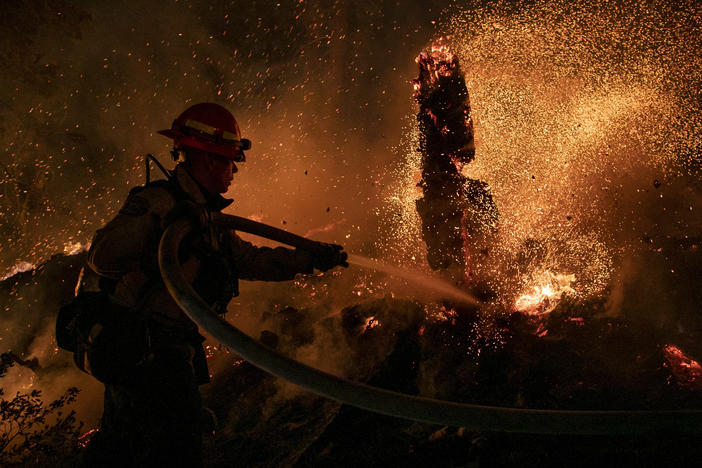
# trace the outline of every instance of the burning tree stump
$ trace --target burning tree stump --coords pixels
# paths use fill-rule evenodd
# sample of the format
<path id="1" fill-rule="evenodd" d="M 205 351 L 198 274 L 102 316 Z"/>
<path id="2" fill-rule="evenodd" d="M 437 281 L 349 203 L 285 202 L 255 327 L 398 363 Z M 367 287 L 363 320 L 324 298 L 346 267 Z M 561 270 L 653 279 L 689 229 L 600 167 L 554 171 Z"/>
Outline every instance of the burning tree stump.
<path id="1" fill-rule="evenodd" d="M 485 237 L 495 230 L 498 216 L 496 206 L 486 182 L 465 177 L 461 172 L 464 165 L 470 163 L 475 158 L 475 148 L 469 96 L 457 57 L 440 41 L 431 47 L 430 51 L 420 53 L 416 60 L 419 66 L 419 77 L 413 81 L 415 98 L 420 108 L 417 117 L 420 132 L 419 149 L 422 154 L 422 178 L 419 184 L 423 191 L 423 196 L 415 203 L 422 222 L 422 234 L 427 247 L 429 266 L 435 270 L 448 270 L 454 280 L 467 280 L 471 273 L 471 258 L 477 251 L 486 254 Z"/>

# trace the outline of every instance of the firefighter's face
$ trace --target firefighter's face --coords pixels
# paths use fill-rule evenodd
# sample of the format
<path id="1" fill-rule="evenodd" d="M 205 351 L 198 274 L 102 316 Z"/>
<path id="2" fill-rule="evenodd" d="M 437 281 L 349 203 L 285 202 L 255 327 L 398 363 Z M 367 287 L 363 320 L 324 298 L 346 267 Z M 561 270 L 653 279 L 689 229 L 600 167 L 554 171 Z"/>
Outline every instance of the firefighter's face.
<path id="1" fill-rule="evenodd" d="M 238 168 L 232 160 L 218 155 L 210 154 L 208 156 L 209 163 L 208 166 L 210 174 L 210 179 L 212 183 L 212 187 L 208 187 L 211 191 L 219 193 L 226 193 L 233 179 L 233 174 L 237 172 Z"/>

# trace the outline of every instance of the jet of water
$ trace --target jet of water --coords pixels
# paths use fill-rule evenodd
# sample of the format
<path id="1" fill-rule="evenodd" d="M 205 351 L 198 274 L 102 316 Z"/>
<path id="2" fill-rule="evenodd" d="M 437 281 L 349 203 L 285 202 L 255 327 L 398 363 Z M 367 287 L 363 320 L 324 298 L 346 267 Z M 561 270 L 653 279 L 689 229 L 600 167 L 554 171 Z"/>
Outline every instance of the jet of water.
<path id="1" fill-rule="evenodd" d="M 439 293 L 445 297 L 460 301 L 472 305 L 480 305 L 480 301 L 471 295 L 446 281 L 433 277 L 427 275 L 423 273 L 393 266 L 362 256 L 354 254 L 350 254 L 348 258 L 348 263 L 365 268 L 367 268 L 386 273 L 392 276 L 402 278 L 422 288 Z"/>

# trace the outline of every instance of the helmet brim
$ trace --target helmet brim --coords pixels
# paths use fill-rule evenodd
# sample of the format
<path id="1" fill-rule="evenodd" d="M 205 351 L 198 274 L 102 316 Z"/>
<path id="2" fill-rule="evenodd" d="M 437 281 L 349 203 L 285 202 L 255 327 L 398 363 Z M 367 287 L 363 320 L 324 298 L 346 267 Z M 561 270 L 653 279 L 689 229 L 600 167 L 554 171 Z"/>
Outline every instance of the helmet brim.
<path id="1" fill-rule="evenodd" d="M 211 142 L 202 140 L 174 129 L 159 130 L 158 133 L 174 140 L 174 145 L 181 147 L 190 147 L 218 155 L 237 162 L 241 162 L 245 161 L 244 149 L 249 149 L 251 146 L 249 139 L 243 139 L 235 144 Z"/>

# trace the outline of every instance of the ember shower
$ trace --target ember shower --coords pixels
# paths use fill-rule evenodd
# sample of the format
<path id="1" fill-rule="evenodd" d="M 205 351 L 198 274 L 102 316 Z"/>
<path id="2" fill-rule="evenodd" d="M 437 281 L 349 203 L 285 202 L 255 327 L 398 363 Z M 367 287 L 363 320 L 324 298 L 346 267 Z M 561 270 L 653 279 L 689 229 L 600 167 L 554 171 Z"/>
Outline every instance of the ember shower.
<path id="1" fill-rule="evenodd" d="M 566 259 L 595 287 L 602 287 L 616 251 L 630 232 L 674 229 L 682 233 L 694 228 L 684 216 L 654 230 L 649 210 L 631 215 L 666 190 L 668 180 L 686 169 L 686 161 L 698 157 L 699 117 L 699 37 L 694 2 L 640 6 L 633 2 L 543 2 L 522 6 L 489 2 L 470 8 L 438 2 L 425 8 L 439 21 L 432 32 L 422 8 L 383 1 L 360 9 L 346 1 L 323 6 L 314 2 L 293 2 L 270 9 L 267 5 L 176 1 L 163 7 L 163 15 L 154 19 L 142 14 L 144 10 L 125 4 L 55 1 L 41 7 L 24 6 L 5 16 L 3 89 L 2 125 L 2 234 L 10 240 L 0 249 L 0 268 L 4 271 L 22 261 L 34 263 L 89 239 L 92 231 L 117 209 L 128 187 L 142 182 L 141 154 L 148 151 L 165 156 L 168 144 L 152 133 L 191 101 L 210 100 L 228 102 L 255 143 L 253 155 L 238 176 L 236 212 L 303 232 L 334 224 L 330 238 L 343 239 L 353 247 L 368 246 L 384 216 L 368 216 L 368 211 L 393 212 L 408 240 L 417 233 L 415 216 L 392 205 L 416 196 L 415 141 L 405 135 L 406 147 L 398 147 L 402 133 L 411 131 L 414 108 L 408 83 L 415 75 L 411 61 L 430 39 L 448 34 L 465 72 L 475 124 L 477 159 L 464 169 L 469 176 L 489 182 L 501 213 L 506 245 L 515 248 L 525 237 L 551 238 L 561 251 L 580 252 L 580 257 Z M 421 245 L 389 246 L 383 241 L 377 250 L 403 252 L 400 259 L 421 258 Z M 656 179 L 664 190 L 651 190 Z"/>
<path id="2" fill-rule="evenodd" d="M 550 278 L 574 277 L 576 294 L 586 296 L 604 292 L 620 274 L 621 268 L 642 245 L 656 249 L 676 239 L 699 239 L 701 228 L 696 208 L 700 196 L 699 25 L 692 4 L 669 6 L 621 2 L 595 7 L 593 2 L 558 3 L 539 2 L 528 7 L 502 5 L 457 11 L 447 16 L 439 29 L 448 36 L 452 51 L 458 55 L 469 92 L 476 144 L 475 160 L 463 167 L 463 175 L 488 182 L 500 213 L 499 237 L 489 258 L 478 266 L 493 287 L 507 293 L 503 299 L 511 301 L 516 294 L 549 285 Z M 417 133 L 407 136 L 407 164 L 397 176 L 405 178 L 391 198 L 405 223 L 395 233 L 408 241 L 408 250 L 393 246 L 404 254 L 418 249 L 418 220 L 412 203 L 420 195 L 412 186 L 420 167 Z M 528 258 L 537 258 L 526 268 L 514 261 L 523 252 Z"/>
<path id="3" fill-rule="evenodd" d="M 254 147 L 231 189 L 236 201 L 232 212 L 316 238 L 344 243 L 349 250 L 406 267 L 427 268 L 415 201 L 419 197 L 420 157 L 411 80 L 417 76 L 415 56 L 442 35 L 460 61 L 470 98 L 476 146 L 475 159 L 463 168 L 464 176 L 489 183 L 500 217 L 497 239 L 484 263 L 474 266 L 508 309 L 523 295 L 572 277 L 562 288 L 579 297 L 608 295 L 608 313 L 618 314 L 624 283 L 649 274 L 641 300 L 647 313 L 666 315 L 670 302 L 658 300 L 671 282 L 696 280 L 641 261 L 638 252 L 694 247 L 702 234 L 699 214 L 700 187 L 699 14 L 695 2 L 650 2 L 643 6 L 633 1 L 491 2 L 387 2 L 260 2 L 148 1 L 137 8 L 130 2 L 55 2 L 11 6 L 3 18 L 0 123 L 0 233 L 9 241 L 0 246 L 0 274 L 25 262 L 36 265 L 54 253 L 74 250 L 115 213 L 129 188 L 143 182 L 142 152 L 152 152 L 167 161 L 168 142 L 154 134 L 191 102 L 217 101 L 231 108 Z M 392 292 L 382 283 L 359 282 L 352 292 L 365 298 Z M 697 305 L 671 301 L 692 312 Z"/>
<path id="4" fill-rule="evenodd" d="M 192 102 L 213 101 L 224 103 L 235 113 L 244 132 L 255 144 L 235 186 L 237 212 L 303 233 L 337 223 L 333 239 L 360 244 L 361 225 L 367 234 L 368 213 L 379 203 L 373 184 L 383 179 L 380 167 L 397 159 L 390 149 L 399 142 L 401 120 L 412 104 L 404 86 L 411 78 L 413 56 L 434 34 L 426 6 L 369 3 L 364 9 L 351 2 L 207 2 L 201 1 L 141 2 L 71 2 L 56 0 L 40 4 L 19 2 L 3 15 L 2 133 L 1 180 L 2 236 L 11 240 L 0 248 L 0 271 L 5 272 L 20 260 L 35 264 L 79 242 L 86 243 L 97 228 L 116 211 L 130 187 L 144 182 L 140 154 L 151 152 L 167 161 L 168 142 L 154 133 Z M 430 9 L 437 18 L 444 1 Z"/>

